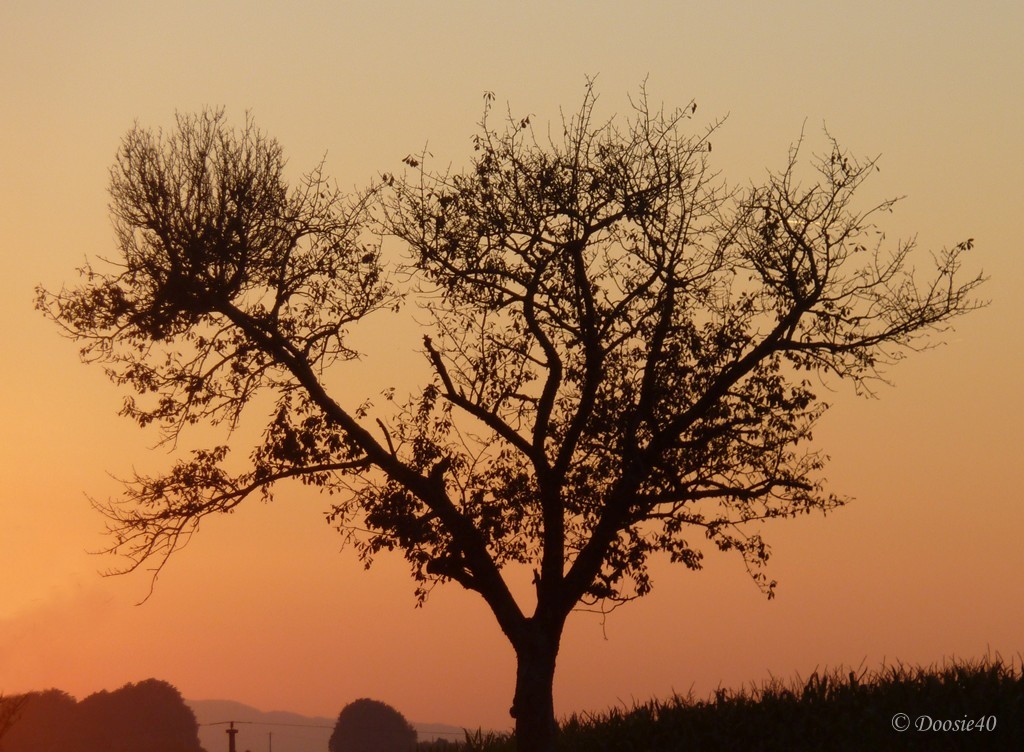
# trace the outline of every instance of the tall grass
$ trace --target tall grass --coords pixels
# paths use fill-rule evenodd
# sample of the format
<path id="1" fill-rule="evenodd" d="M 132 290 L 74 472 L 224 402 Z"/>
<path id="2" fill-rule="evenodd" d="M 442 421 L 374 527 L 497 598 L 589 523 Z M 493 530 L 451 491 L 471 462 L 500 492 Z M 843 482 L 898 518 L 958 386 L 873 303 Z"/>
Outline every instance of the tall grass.
<path id="1" fill-rule="evenodd" d="M 839 669 L 813 673 L 806 679 L 798 677 L 786 682 L 777 679 L 738 690 L 719 689 L 706 699 L 678 695 L 666 700 L 654 700 L 625 709 L 572 715 L 560 724 L 559 751 L 564 752 L 624 752 L 729 751 L 772 752 L 890 750 L 1024 750 L 1024 663 L 1017 665 L 997 655 L 974 661 L 952 661 L 926 668 L 886 664 L 876 671 Z M 510 752 L 515 748 L 510 736 L 469 732 L 465 742 L 451 748 L 465 752 Z M 901 732 L 893 727 L 903 723 L 903 713 L 910 728 Z M 961 730 L 949 728 L 957 721 Z"/>

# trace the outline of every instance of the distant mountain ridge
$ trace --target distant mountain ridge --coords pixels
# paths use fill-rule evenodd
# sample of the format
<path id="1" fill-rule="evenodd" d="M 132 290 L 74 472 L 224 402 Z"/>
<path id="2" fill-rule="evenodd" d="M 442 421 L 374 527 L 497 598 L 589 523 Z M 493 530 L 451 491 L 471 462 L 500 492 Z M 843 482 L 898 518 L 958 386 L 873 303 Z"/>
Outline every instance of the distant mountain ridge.
<path id="1" fill-rule="evenodd" d="M 227 752 L 228 746 L 227 730 L 229 722 L 234 722 L 237 729 L 236 742 L 237 752 L 326 752 L 336 718 L 308 716 L 286 711 L 264 711 L 232 700 L 184 700 L 193 712 L 199 725 L 199 739 L 206 752 Z M 438 738 L 456 741 L 464 739 L 463 728 L 443 724 L 411 722 L 417 732 L 419 741 L 431 741 Z"/>

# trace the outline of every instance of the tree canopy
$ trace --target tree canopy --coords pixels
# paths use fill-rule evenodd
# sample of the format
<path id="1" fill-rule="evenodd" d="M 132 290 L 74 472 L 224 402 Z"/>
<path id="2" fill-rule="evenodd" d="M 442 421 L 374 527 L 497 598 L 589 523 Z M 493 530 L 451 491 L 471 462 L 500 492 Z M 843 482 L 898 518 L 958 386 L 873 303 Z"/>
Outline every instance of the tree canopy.
<path id="1" fill-rule="evenodd" d="M 163 681 L 148 679 L 110 692 L 104 691 L 93 694 L 78 702 L 68 694 L 55 689 L 32 693 L 15 698 L 21 710 L 3 739 L 4 752 L 48 752 L 52 750 L 77 750 L 83 752 L 132 752 L 143 749 L 159 752 L 202 752 L 198 737 L 198 728 L 195 717 L 175 687 Z"/>
<path id="2" fill-rule="evenodd" d="M 673 111 L 651 106 L 642 91 L 627 117 L 600 121 L 590 85 L 579 110 L 539 134 L 530 119 L 510 117 L 495 127 L 489 95 L 468 168 L 434 171 L 426 154 L 406 157 L 406 168 L 349 197 L 330 185 L 319 166 L 288 187 L 281 147 L 251 124 L 234 132 L 219 111 L 180 117 L 170 136 L 136 127 L 124 138 L 110 177 L 119 256 L 101 269 L 86 266 L 80 286 L 39 294 L 39 305 L 130 393 L 122 412 L 142 425 L 159 424 L 170 442 L 194 422 L 234 425 L 259 392 L 271 394 L 275 404 L 246 470 L 229 470 L 227 444 L 195 451 L 164 474 L 131 478 L 123 498 L 99 505 L 111 521 L 112 547 L 135 565 L 171 555 L 207 515 L 223 512 L 291 477 L 334 493 L 330 518 L 366 560 L 396 548 L 408 560 L 421 600 L 434 582 L 454 581 L 484 597 L 520 658 L 514 713 L 521 739 L 546 740 L 553 732 L 551 684 L 563 621 L 580 602 L 612 604 L 643 595 L 652 588 L 647 564 L 656 551 L 691 569 L 701 568 L 707 545 L 740 554 L 758 585 L 770 596 L 775 583 L 762 571 L 770 551 L 759 533 L 761 521 L 836 508 L 843 500 L 823 487 L 823 455 L 809 441 L 826 406 L 816 393 L 824 380 L 847 381 L 864 390 L 906 352 L 931 345 L 952 320 L 978 306 L 972 292 L 983 279 L 960 272 L 970 239 L 934 254 L 927 274 L 912 242 L 888 242 L 875 223 L 895 202 L 861 206 L 855 199 L 877 162 L 855 158 L 830 136 L 825 153 L 805 159 L 801 142 L 792 147 L 783 169 L 746 188 L 730 188 L 711 167 L 711 138 L 721 123 L 694 129 L 695 103 Z M 344 390 L 344 361 L 354 358 L 349 328 L 403 304 L 416 307 L 423 322 L 423 355 L 433 375 L 416 393 L 360 401 Z M 534 569 L 534 602 L 518 602 L 504 578 L 509 565 Z M 385 253 L 380 239 L 392 236 L 406 252 Z"/>
<path id="3" fill-rule="evenodd" d="M 400 712 L 383 702 L 362 697 L 350 703 L 340 712 L 328 744 L 329 752 L 408 752 L 416 747 L 417 733 Z"/>

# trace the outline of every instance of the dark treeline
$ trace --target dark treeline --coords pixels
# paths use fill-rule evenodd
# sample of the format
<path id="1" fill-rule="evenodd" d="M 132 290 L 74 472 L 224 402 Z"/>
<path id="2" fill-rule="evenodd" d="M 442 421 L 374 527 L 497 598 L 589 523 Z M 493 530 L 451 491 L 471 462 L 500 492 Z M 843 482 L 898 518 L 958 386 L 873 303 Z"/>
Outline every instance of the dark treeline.
<path id="1" fill-rule="evenodd" d="M 31 693 L 25 697 L 19 708 L 17 717 L 0 742 L 0 752 L 155 752 L 204 752 L 199 742 L 196 718 L 176 688 L 164 681 L 149 679 L 110 692 L 102 691 L 78 701 L 65 692 L 55 689 Z"/>

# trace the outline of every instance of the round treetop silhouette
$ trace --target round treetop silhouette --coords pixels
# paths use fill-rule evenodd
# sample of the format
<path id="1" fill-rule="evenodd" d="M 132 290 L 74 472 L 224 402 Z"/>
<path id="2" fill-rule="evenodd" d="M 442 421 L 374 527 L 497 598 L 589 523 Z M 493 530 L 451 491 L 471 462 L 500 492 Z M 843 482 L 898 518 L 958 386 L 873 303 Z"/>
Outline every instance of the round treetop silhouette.
<path id="1" fill-rule="evenodd" d="M 328 746 L 330 752 L 408 752 L 416 747 L 417 733 L 400 712 L 386 703 L 362 697 L 346 705 L 339 714 L 334 730 L 330 738 Z"/>

